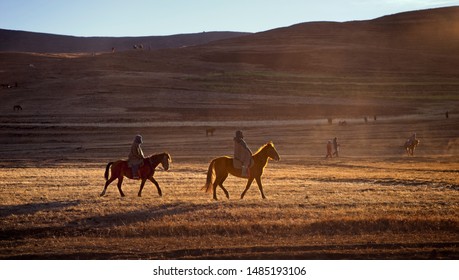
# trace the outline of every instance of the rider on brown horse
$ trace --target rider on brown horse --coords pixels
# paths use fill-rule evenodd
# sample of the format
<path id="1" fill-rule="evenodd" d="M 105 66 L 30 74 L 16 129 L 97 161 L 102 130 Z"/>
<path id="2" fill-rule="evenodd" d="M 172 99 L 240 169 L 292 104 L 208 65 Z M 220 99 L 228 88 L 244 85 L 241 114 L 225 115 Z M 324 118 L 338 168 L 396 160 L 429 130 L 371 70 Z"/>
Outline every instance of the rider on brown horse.
<path id="1" fill-rule="evenodd" d="M 139 168 L 143 162 L 145 157 L 144 156 L 143 152 L 140 146 L 141 143 L 143 143 L 141 135 L 137 135 L 134 139 L 133 144 L 132 142 L 130 153 L 128 157 L 128 166 L 133 169 L 132 170 L 133 179 L 139 179 L 139 171 L 138 173 Z"/>
<path id="2" fill-rule="evenodd" d="M 412 145 L 415 141 L 416 139 L 417 141 L 416 133 L 411 134 L 413 135 L 408 139 L 410 145 Z"/>

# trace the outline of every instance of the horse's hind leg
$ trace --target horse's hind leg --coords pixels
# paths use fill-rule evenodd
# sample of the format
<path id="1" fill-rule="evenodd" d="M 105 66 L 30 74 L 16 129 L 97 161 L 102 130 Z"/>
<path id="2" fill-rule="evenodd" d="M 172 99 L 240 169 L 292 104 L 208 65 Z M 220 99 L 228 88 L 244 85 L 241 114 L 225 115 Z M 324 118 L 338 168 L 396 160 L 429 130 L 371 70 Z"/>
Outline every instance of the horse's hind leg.
<path id="1" fill-rule="evenodd" d="M 120 194 L 122 198 L 123 197 L 125 196 L 125 195 L 122 190 L 121 187 L 122 183 L 124 178 L 123 177 L 119 177 L 118 180 L 117 186 Z"/>
<path id="2" fill-rule="evenodd" d="M 213 198 L 214 200 L 218 200 L 216 190 L 217 192 L 217 186 L 220 186 L 224 192 L 227 198 L 229 198 L 229 194 L 227 190 L 223 187 L 223 183 L 228 176 L 228 174 L 227 174 L 223 176 L 217 176 L 213 184 Z"/>
<path id="3" fill-rule="evenodd" d="M 225 187 L 223 186 L 223 182 L 225 181 L 228 176 L 228 174 L 224 176 L 220 181 L 219 185 L 224 192 L 227 198 L 228 200 L 229 198 L 229 194 Z"/>
<path id="4" fill-rule="evenodd" d="M 104 196 L 106 192 L 108 185 L 112 183 L 116 178 L 110 178 L 110 179 L 106 181 L 104 188 L 100 195 L 100 196 Z"/>
<path id="5" fill-rule="evenodd" d="M 241 195 L 241 199 L 243 199 L 243 198 L 250 187 L 254 179 L 255 178 L 250 177 L 252 178 L 249 178 L 245 189 L 242 193 Z"/>

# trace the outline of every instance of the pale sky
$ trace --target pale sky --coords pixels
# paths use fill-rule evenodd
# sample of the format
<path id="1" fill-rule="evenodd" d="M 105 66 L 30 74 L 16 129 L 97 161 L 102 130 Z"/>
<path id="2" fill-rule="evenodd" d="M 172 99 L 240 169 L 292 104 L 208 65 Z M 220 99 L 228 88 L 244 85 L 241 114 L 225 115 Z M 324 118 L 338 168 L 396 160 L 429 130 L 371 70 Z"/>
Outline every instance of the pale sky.
<path id="1" fill-rule="evenodd" d="M 0 28 L 76 36 L 141 36 L 166 35 L 215 31 L 231 31 L 258 32 L 304 22 L 317 21 L 344 21 L 372 19 L 382 16 L 406 11 L 459 5 L 459 0 L 454 1 L 442 0 L 229 0 L 225 1 L 209 0 L 27 0 L 0 0 Z"/>

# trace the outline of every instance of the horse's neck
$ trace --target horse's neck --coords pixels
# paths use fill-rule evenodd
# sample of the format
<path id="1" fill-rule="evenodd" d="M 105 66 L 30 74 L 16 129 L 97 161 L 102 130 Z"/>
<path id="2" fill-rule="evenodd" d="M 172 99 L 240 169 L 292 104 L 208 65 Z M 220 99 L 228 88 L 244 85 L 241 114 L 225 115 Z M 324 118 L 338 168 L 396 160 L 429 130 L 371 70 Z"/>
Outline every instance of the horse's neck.
<path id="1" fill-rule="evenodd" d="M 254 161 L 260 162 L 264 165 L 266 165 L 268 161 L 268 158 L 266 149 L 263 149 L 261 150 L 255 154 L 253 156 Z"/>
<path id="2" fill-rule="evenodd" d="M 154 155 L 149 158 L 149 160 L 153 167 L 155 167 L 160 164 L 161 161 L 163 157 L 163 155 L 161 154 L 157 155 Z"/>

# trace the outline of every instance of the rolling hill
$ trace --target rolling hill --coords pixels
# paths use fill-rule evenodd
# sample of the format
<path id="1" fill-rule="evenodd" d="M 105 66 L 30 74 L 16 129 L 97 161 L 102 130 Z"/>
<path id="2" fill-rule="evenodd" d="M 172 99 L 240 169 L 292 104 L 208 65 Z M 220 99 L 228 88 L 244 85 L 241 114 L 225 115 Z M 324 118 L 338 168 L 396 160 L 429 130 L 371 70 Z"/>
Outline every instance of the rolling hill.
<path id="1" fill-rule="evenodd" d="M 31 112 L 36 120 L 39 115 L 65 116 L 69 122 L 83 116 L 91 121 L 106 121 L 181 120 L 288 119 L 371 116 L 385 114 L 396 115 L 437 110 L 458 111 L 459 72 L 459 6 L 397 14 L 366 21 L 344 22 L 312 22 L 181 48 L 168 48 L 151 51 L 133 50 L 113 53 L 107 52 L 96 54 L 48 54 L 0 52 L 0 80 L 2 84 L 20 84 L 17 89 L 7 90 L 1 89 L 2 99 L 0 110 L 8 113 L 15 104 L 37 109 Z M 443 103 L 433 108 L 434 101 Z"/>
<path id="2" fill-rule="evenodd" d="M 173 48 L 203 44 L 213 41 L 247 35 L 249 33 L 235 32 L 207 32 L 191 34 L 182 34 L 167 36 L 126 37 L 80 37 L 59 35 L 0 29 L 0 51 L 17 52 L 56 53 L 76 53 L 109 52 L 114 48 L 117 51 L 124 51 L 134 49 L 135 46 L 150 50 Z"/>
<path id="3" fill-rule="evenodd" d="M 365 21 L 356 21 L 340 23 L 334 22 L 318 22 L 304 23 L 259 33 L 248 36 L 210 43 L 203 58 L 208 61 L 257 64 L 280 70 L 296 70 L 310 72 L 345 72 L 349 74 L 373 73 L 397 72 L 401 70 L 407 73 L 418 74 L 457 73 L 459 42 L 459 7 L 442 8 L 402 13 Z"/>

